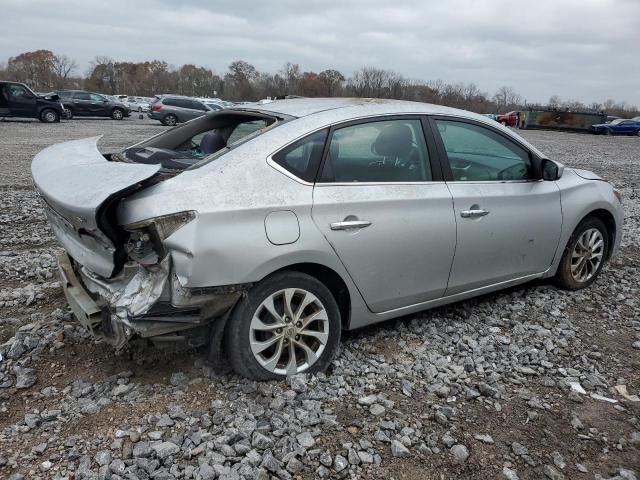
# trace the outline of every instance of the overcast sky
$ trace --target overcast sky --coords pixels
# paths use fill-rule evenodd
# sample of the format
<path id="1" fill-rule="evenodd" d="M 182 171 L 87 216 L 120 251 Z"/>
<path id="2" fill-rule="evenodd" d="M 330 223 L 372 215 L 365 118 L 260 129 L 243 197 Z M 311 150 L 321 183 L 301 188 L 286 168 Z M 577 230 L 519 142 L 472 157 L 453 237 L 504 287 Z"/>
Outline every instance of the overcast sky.
<path id="1" fill-rule="evenodd" d="M 421 0 L 405 1 L 373 0 L 254 0 L 0 0 L 0 62 L 28 50 L 46 49 L 75 58 L 84 74 L 91 60 L 99 54 L 123 61 L 164 60 L 173 65 L 191 63 L 206 66 L 222 74 L 232 60 L 244 59 L 261 71 L 276 72 L 286 62 L 299 63 L 304 72 L 335 68 L 347 76 L 364 65 L 391 69 L 415 79 L 476 83 L 481 90 L 493 93 L 501 85 L 513 86 L 529 102 L 544 102 L 552 95 L 589 102 L 611 98 L 640 106 L 640 0 Z"/>

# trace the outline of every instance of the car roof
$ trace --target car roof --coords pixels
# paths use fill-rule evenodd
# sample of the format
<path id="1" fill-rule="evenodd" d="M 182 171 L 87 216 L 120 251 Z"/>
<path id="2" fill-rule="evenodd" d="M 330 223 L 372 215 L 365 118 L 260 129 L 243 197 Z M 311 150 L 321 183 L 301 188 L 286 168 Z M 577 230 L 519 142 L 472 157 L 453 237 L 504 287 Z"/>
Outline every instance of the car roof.
<path id="1" fill-rule="evenodd" d="M 487 117 L 476 113 L 440 105 L 409 101 L 388 99 L 368 98 L 353 98 L 336 97 L 332 98 L 307 98 L 278 100 L 231 106 L 235 110 L 244 110 L 259 111 L 269 114 L 277 114 L 300 118 L 324 112 L 332 111 L 334 119 L 344 121 L 370 115 L 409 114 L 451 115 L 487 121 Z"/>
<path id="2" fill-rule="evenodd" d="M 290 123 L 298 125 L 296 134 L 303 135 L 313 130 L 338 123 L 375 116 L 400 115 L 439 115 L 473 120 L 504 131 L 508 135 L 517 139 L 541 157 L 546 156 L 523 138 L 505 127 L 500 126 L 492 119 L 480 114 L 464 110 L 433 104 L 400 100 L 364 98 L 306 98 L 279 100 L 239 105 L 235 105 L 224 111 L 251 111 L 273 116 L 284 116 L 290 119 L 298 119 Z"/>

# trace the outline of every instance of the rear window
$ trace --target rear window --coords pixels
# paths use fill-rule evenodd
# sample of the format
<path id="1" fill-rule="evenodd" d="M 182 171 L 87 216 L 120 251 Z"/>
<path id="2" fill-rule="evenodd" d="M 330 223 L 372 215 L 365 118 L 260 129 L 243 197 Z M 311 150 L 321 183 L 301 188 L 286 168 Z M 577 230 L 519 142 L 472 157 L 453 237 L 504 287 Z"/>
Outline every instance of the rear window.
<path id="1" fill-rule="evenodd" d="M 270 124 L 265 120 L 260 120 L 252 121 L 239 124 L 233 131 L 227 140 L 227 144 L 231 145 L 238 142 L 255 133 L 265 128 Z"/>

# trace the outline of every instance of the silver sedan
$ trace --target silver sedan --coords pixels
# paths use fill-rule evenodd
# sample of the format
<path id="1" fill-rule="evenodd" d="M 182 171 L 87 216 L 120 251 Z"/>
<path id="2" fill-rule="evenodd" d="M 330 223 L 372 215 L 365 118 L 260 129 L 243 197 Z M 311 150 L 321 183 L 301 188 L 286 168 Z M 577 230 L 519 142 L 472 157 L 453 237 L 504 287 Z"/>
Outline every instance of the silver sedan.
<path id="1" fill-rule="evenodd" d="M 607 181 L 588 171 L 563 167 L 508 129 L 479 114 L 433 105 L 409 102 L 345 98 L 339 99 L 296 99 L 238 106 L 210 113 L 114 154 L 100 154 L 96 137 L 55 145 L 40 152 L 33 161 L 32 174 L 52 229 L 67 253 L 58 258 L 66 296 L 78 320 L 94 334 L 106 338 L 119 348 L 136 335 L 159 343 L 209 344 L 212 361 L 224 353 L 238 373 L 258 380 L 326 369 L 336 353 L 342 332 L 545 277 L 566 289 L 588 288 L 620 245 L 623 217 L 620 194 Z"/>

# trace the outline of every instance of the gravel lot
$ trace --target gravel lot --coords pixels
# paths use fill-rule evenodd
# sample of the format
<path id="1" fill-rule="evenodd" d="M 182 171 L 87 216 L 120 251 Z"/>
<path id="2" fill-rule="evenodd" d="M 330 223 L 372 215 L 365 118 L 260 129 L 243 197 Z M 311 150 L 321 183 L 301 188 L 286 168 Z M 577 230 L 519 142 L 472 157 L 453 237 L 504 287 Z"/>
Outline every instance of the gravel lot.
<path id="1" fill-rule="evenodd" d="M 524 132 L 524 136 L 553 157 L 568 165 L 591 169 L 616 185 L 625 195 L 626 223 L 621 252 L 589 290 L 573 293 L 559 291 L 547 283 L 534 283 L 345 335 L 340 355 L 326 375 L 292 377 L 289 381 L 257 384 L 204 364 L 204 351 L 166 352 L 139 343 L 117 356 L 108 345 L 93 341 L 77 326 L 67 309 L 54 266 L 54 254 L 59 248 L 47 226 L 30 180 L 30 160 L 39 150 L 52 143 L 104 134 L 99 146 L 106 151 L 130 144 L 163 130 L 157 122 L 132 118 L 121 121 L 85 119 L 48 125 L 37 122 L 0 121 L 0 442 L 0 478 L 223 479 L 253 478 L 508 479 L 634 479 L 640 476 L 640 404 L 624 395 L 640 395 L 640 207 L 640 137 L 607 137 L 551 132 Z M 578 382 L 584 391 L 573 390 L 569 382 Z"/>

